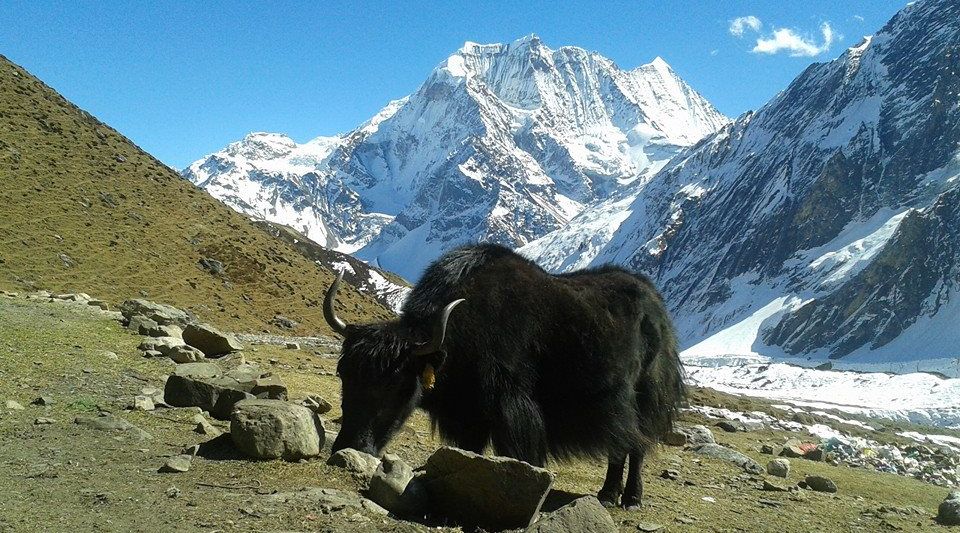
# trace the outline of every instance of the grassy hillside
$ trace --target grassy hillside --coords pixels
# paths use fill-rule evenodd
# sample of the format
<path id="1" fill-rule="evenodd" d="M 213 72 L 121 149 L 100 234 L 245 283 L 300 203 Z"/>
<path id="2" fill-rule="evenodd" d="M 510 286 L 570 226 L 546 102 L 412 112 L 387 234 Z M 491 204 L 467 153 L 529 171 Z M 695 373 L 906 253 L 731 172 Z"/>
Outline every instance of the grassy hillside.
<path id="1" fill-rule="evenodd" d="M 204 319 L 238 331 L 276 330 L 270 320 L 280 314 L 301 324 L 293 332 L 300 334 L 330 333 L 321 315 L 322 292 L 333 278 L 329 270 L 310 261 L 287 244 L 254 227 L 252 223 L 187 182 L 123 136 L 74 105 L 20 67 L 0 55 L 0 288 L 87 292 L 116 304 L 129 297 L 145 297 L 190 309 Z M 348 288 L 340 298 L 342 316 L 349 321 L 366 321 L 389 317 L 390 313 L 375 301 Z M 201 259 L 219 261 L 225 269 L 221 272 L 201 266 Z"/>

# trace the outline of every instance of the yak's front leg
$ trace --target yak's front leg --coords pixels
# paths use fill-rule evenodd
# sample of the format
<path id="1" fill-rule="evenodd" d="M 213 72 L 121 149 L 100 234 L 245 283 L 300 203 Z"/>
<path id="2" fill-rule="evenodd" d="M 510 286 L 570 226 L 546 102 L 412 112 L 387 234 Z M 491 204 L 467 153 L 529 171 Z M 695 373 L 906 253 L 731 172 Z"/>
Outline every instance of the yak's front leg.
<path id="1" fill-rule="evenodd" d="M 643 488 L 642 473 L 644 458 L 644 449 L 637 447 L 632 450 L 629 455 L 629 463 L 626 483 L 621 504 L 624 509 L 629 510 L 639 510 L 642 506 L 642 500 Z"/>
<path id="2" fill-rule="evenodd" d="M 623 472 L 626 460 L 626 453 L 611 453 L 608 458 L 608 465 L 604 482 L 598 494 L 598 499 L 604 507 L 615 507 L 619 505 L 621 495 L 623 491 Z"/>

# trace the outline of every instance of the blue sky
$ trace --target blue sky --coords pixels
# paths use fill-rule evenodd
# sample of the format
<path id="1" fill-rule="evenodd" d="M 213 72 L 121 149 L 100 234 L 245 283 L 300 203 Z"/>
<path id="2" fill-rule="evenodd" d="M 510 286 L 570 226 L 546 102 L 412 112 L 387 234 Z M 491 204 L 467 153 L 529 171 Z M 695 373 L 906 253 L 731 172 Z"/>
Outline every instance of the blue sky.
<path id="1" fill-rule="evenodd" d="M 882 0 L 808 1 L 790 3 L 769 1 L 555 2 L 286 2 L 65 2 L 6 0 L 0 3 L 0 52 L 168 164 L 180 168 L 251 131 L 280 131 L 300 141 L 353 129 L 391 100 L 413 92 L 436 65 L 466 42 L 506 42 L 534 32 L 551 48 L 572 44 L 601 53 L 628 69 L 660 56 L 722 112 L 732 117 L 762 105 L 812 62 L 829 60 L 882 26 L 906 2 Z"/>

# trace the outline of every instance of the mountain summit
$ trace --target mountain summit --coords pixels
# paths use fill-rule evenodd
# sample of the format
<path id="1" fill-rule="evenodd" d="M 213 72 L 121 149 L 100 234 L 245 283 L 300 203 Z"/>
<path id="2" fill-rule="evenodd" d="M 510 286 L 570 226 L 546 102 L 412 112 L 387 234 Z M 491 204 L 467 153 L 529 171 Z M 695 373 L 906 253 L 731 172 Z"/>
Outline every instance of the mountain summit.
<path id="1" fill-rule="evenodd" d="M 623 70 L 607 58 L 577 47 L 548 48 L 535 34 L 508 44 L 478 44 L 469 42 L 435 68 L 415 94 L 394 102 L 365 124 L 344 136 L 317 139 L 301 146 L 277 134 L 253 134 L 193 164 L 181 174 L 245 214 L 292 225 L 323 245 L 351 253 L 414 280 L 424 265 L 445 250 L 469 241 L 491 241 L 517 247 L 563 226 L 589 204 L 608 197 L 623 187 L 658 170 L 675 154 L 723 126 L 728 121 L 659 58 L 634 70 Z"/>

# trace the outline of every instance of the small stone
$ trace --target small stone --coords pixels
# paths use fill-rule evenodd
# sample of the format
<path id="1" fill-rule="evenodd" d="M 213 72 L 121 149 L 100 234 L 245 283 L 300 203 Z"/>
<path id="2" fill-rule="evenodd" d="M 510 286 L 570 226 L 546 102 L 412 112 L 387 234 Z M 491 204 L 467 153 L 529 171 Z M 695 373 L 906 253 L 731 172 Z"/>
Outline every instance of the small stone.
<path id="1" fill-rule="evenodd" d="M 302 401 L 302 405 L 310 409 L 319 415 L 327 414 L 333 408 L 332 404 L 320 396 L 318 395 L 310 395 Z"/>
<path id="2" fill-rule="evenodd" d="M 158 472 L 163 473 L 183 473 L 189 471 L 192 461 L 192 456 L 190 455 L 182 454 L 171 457 L 159 468 Z"/>
<path id="3" fill-rule="evenodd" d="M 194 431 L 197 433 L 213 437 L 219 436 L 222 432 L 214 426 L 201 414 L 197 414 L 192 417 L 192 421 L 196 424 Z"/>
<path id="4" fill-rule="evenodd" d="M 804 455 L 804 458 L 813 461 L 824 461 L 824 451 L 821 447 L 817 447 L 807 450 Z"/>
<path id="5" fill-rule="evenodd" d="M 675 480 L 680 479 L 680 471 L 673 469 L 666 469 L 661 472 L 660 477 L 664 479 Z"/>
<path id="6" fill-rule="evenodd" d="M 551 512 L 542 513 L 538 520 L 526 529 L 524 533 L 560 533 L 579 532 L 602 533 L 617 533 L 619 530 L 609 513 L 594 496 L 583 496 Z"/>
<path id="7" fill-rule="evenodd" d="M 811 475 L 807 475 L 804 481 L 809 489 L 819 492 L 836 493 L 838 490 L 836 483 L 830 479 L 823 476 Z"/>
<path id="8" fill-rule="evenodd" d="M 764 478 L 762 490 L 766 491 L 781 492 L 786 492 L 790 489 L 782 485 L 774 483 Z"/>
<path id="9" fill-rule="evenodd" d="M 142 411 L 151 411 L 155 410 L 155 405 L 153 399 L 149 396 L 141 395 L 137 395 L 134 399 L 133 406 L 133 410 Z"/>
<path id="10" fill-rule="evenodd" d="M 74 421 L 76 424 L 94 429 L 103 431 L 124 432 L 128 432 L 137 436 L 142 439 L 152 439 L 151 435 L 134 425 L 124 419 L 115 417 L 112 415 L 105 415 L 103 416 L 84 416 L 76 417 Z"/>
<path id="11" fill-rule="evenodd" d="M 185 344 L 181 345 L 172 346 L 166 349 L 160 349 L 161 352 L 175 362 L 180 364 L 184 363 L 199 362 L 204 359 L 204 354 L 198 349 Z"/>
<path id="12" fill-rule="evenodd" d="M 362 478 L 368 480 L 373 476 L 379 466 L 380 460 L 372 455 L 350 448 L 346 448 L 338 451 L 330 456 L 327 462 L 328 465 L 335 466 L 342 468 L 357 475 Z"/>
<path id="13" fill-rule="evenodd" d="M 695 447 L 704 444 L 715 444 L 716 442 L 714 437 L 710 429 L 702 425 L 693 425 L 695 426 L 677 428 L 677 431 L 683 433 L 687 436 L 687 443 L 691 446 Z"/>
<path id="14" fill-rule="evenodd" d="M 778 449 L 772 445 L 768 444 L 763 444 L 760 449 L 760 453 L 768 455 L 778 455 Z"/>
<path id="15" fill-rule="evenodd" d="M 777 458 L 768 462 L 767 467 L 767 473 L 773 476 L 784 478 L 788 477 L 791 465 L 788 459 L 784 458 Z"/>
<path id="16" fill-rule="evenodd" d="M 300 350 L 300 344 L 296 342 L 288 342 L 284 344 L 287 349 L 296 350 Z"/>
<path id="17" fill-rule="evenodd" d="M 778 501 L 774 500 L 764 499 L 759 499 L 758 502 L 760 504 L 772 507 L 781 507 L 782 503 Z"/>
<path id="18" fill-rule="evenodd" d="M 685 446 L 687 443 L 687 435 L 681 432 L 675 431 L 671 431 L 665 436 L 663 440 L 664 444 L 671 446 Z"/>
<path id="19" fill-rule="evenodd" d="M 726 432 L 731 432 L 746 431 L 746 428 L 742 422 L 732 421 L 728 420 L 724 420 L 717 423 L 716 426 L 722 429 Z"/>
<path id="20" fill-rule="evenodd" d="M 43 395 L 38 397 L 31 402 L 31 405 L 40 406 L 49 406 L 53 404 L 53 399 L 49 396 Z"/>
<path id="21" fill-rule="evenodd" d="M 423 487 L 417 482 L 412 468 L 396 455 L 388 453 L 384 455 L 376 471 L 369 482 L 366 496 L 381 506 L 400 516 L 413 515 L 421 515 L 425 513 L 429 504 L 427 493 Z"/>
<path id="22" fill-rule="evenodd" d="M 169 498 L 176 498 L 180 496 L 181 494 L 181 490 L 176 487 L 172 486 L 168 488 L 167 488 L 165 492 L 166 496 Z"/>
<path id="23" fill-rule="evenodd" d="M 792 458 L 802 458 L 806 452 L 803 448 L 803 443 L 798 439 L 789 439 L 784 445 L 780 453 L 781 456 Z"/>
<path id="24" fill-rule="evenodd" d="M 182 338 L 187 344 L 196 348 L 203 352 L 207 357 L 219 357 L 243 349 L 242 344 L 231 334 L 227 334 L 207 324 L 189 324 L 183 329 Z"/>
<path id="25" fill-rule="evenodd" d="M 34 420 L 34 424 L 37 425 L 50 425 L 56 422 L 55 421 L 55 420 L 51 418 L 45 417 L 39 417 Z"/>
<path id="26" fill-rule="evenodd" d="M 14 400 L 7 400 L 5 403 L 5 408 L 9 410 L 23 410 L 24 408 L 20 403 Z"/>
<path id="27" fill-rule="evenodd" d="M 638 522 L 636 525 L 637 530 L 649 533 L 659 531 L 663 529 L 664 525 L 651 522 Z"/>

